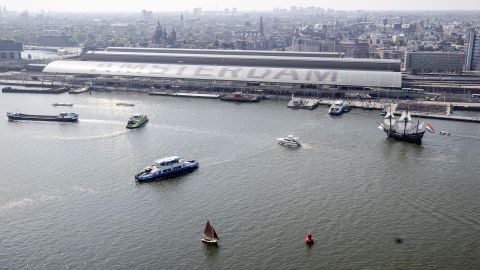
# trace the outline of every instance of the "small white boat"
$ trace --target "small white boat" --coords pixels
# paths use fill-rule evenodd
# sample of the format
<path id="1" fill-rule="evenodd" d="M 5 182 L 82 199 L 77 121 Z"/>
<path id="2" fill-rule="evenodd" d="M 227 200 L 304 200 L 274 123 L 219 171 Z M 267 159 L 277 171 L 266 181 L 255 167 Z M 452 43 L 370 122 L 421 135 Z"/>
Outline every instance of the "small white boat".
<path id="1" fill-rule="evenodd" d="M 342 113 L 350 111 L 350 108 L 348 104 L 341 100 L 337 100 L 339 101 L 335 101 L 334 104 L 331 105 L 329 109 L 329 114 L 334 115 L 341 115 Z"/>
<path id="2" fill-rule="evenodd" d="M 440 135 L 449 136 L 451 135 L 451 133 L 446 131 L 440 131 L 439 133 Z"/>
<path id="3" fill-rule="evenodd" d="M 68 106 L 70 107 L 75 105 L 71 103 L 54 103 L 51 105 L 56 107 L 57 106 Z"/>
<path id="4" fill-rule="evenodd" d="M 278 143 L 281 145 L 287 146 L 290 147 L 301 147 L 301 142 L 298 137 L 294 137 L 293 135 L 289 135 L 285 138 L 277 138 Z"/>

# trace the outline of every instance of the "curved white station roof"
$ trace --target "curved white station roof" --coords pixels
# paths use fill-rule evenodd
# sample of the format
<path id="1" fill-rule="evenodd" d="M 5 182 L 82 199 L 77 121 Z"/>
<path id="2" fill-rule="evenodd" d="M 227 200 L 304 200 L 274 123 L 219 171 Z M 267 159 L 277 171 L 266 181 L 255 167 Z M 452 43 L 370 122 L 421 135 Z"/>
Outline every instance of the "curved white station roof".
<path id="1" fill-rule="evenodd" d="M 122 76 L 146 77 L 184 79 L 199 80 L 215 80 L 276 83 L 311 84 L 347 86 L 401 88 L 401 72 L 376 71 L 338 70 L 314 69 L 282 68 L 231 66 L 193 65 L 171 64 L 135 63 L 117 62 L 77 61 L 67 61 L 61 60 L 52 62 L 45 67 L 43 71 L 48 73 L 101 75 Z"/>

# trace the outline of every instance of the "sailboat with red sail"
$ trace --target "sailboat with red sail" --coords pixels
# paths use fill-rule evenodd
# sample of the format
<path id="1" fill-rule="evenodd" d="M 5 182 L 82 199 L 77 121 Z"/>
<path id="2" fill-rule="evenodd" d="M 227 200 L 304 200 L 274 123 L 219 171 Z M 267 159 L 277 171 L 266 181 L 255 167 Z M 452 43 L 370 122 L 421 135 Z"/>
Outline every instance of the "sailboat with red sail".
<path id="1" fill-rule="evenodd" d="M 202 242 L 209 244 L 217 245 L 219 240 L 219 238 L 215 230 L 208 220 L 202 237 Z"/>

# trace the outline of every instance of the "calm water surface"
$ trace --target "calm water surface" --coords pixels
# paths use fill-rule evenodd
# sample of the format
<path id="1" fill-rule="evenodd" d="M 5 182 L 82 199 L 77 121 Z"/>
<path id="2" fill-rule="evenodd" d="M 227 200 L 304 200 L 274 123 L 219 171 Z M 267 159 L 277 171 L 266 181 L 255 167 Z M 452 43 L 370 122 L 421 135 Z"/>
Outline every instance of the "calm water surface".
<path id="1" fill-rule="evenodd" d="M 10 111 L 51 114 L 72 110 L 80 114 L 80 123 L 8 122 L 6 116 L 0 123 L 0 269 L 352 269 L 480 269 L 480 124 L 430 121 L 436 129 L 450 131 L 453 135 L 426 134 L 422 146 L 386 140 L 384 133 L 377 129 L 378 112 L 356 110 L 337 118 L 328 117 L 326 106 L 313 111 L 289 110 L 284 102 L 264 101 L 258 104 L 236 104 L 210 100 L 189 99 L 121 93 L 95 93 L 76 95 L 0 94 L 0 114 Z M 154 160 L 176 152 L 188 159 L 198 159 L 201 167 L 195 172 L 172 180 L 141 184 L 134 182 L 133 175 Z M 222 238 L 219 248 L 208 248 L 199 241 L 208 218 Z M 125 130 L 128 116 L 137 111 L 149 114 L 150 121 L 143 129 Z M 274 139 L 289 134 L 300 136 L 307 146 L 294 151 L 278 145 Z M 317 242 L 309 249 L 302 240 L 310 230 Z M 72 108 L 51 107 L 53 102 L 70 102 L 76 105 Z M 114 102 L 127 101 L 136 102 L 136 107 L 118 107 Z M 402 244 L 395 244 L 396 237 L 404 240 Z"/>

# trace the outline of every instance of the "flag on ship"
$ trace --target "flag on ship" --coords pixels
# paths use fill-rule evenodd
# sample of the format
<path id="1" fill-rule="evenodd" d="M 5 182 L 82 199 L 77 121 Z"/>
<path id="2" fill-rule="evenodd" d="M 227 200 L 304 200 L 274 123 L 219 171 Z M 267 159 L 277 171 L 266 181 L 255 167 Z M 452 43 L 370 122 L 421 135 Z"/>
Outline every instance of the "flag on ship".
<path id="1" fill-rule="evenodd" d="M 425 128 L 427 128 L 425 129 L 432 133 L 435 133 L 433 126 L 431 124 L 427 124 Z"/>

